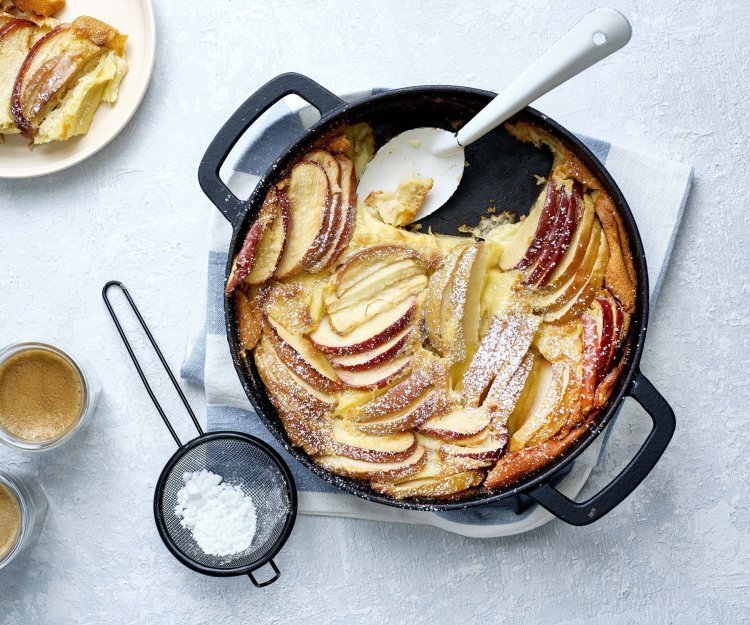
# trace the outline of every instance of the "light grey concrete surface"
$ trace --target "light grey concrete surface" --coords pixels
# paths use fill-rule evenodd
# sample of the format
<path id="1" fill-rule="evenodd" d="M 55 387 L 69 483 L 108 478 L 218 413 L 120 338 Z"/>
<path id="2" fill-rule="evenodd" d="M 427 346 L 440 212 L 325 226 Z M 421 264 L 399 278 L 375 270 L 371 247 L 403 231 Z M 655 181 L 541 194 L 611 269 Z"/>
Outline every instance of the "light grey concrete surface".
<path id="1" fill-rule="evenodd" d="M 92 360 L 106 388 L 91 428 L 66 447 L 40 457 L 0 450 L 0 469 L 38 476 L 50 500 L 51 512 L 39 543 L 0 574 L 0 621 L 3 625 L 178 623 L 604 623 L 741 623 L 750 621 L 748 414 L 750 225 L 747 209 L 750 7 L 746 2 L 613 0 L 633 22 L 634 36 L 627 49 L 538 102 L 538 107 L 570 128 L 652 154 L 693 163 L 696 177 L 674 255 L 651 323 L 642 368 L 675 407 L 679 428 L 664 458 L 635 494 L 606 518 L 584 529 L 556 522 L 517 538 L 481 541 L 466 539 L 434 529 L 325 518 L 301 518 L 278 562 L 285 573 L 277 584 L 259 592 L 245 579 L 211 579 L 189 572 L 166 553 L 152 525 L 151 490 L 174 446 L 138 383 L 98 294 L 105 280 L 117 277 L 130 285 L 172 364 L 181 362 L 192 308 L 200 295 L 206 216 L 212 208 L 197 186 L 196 168 L 203 151 L 222 122 L 250 92 L 277 73 L 295 69 L 340 92 L 364 86 L 451 83 L 499 89 L 596 2 L 373 2 L 216 0 L 184 4 L 157 0 L 158 56 L 152 86 L 130 126 L 100 154 L 72 170 L 40 180 L 0 183 L 0 343 L 41 336 L 60 341 Z M 606 462 L 585 492 L 602 485 L 631 456 L 647 431 L 644 420 L 619 424 Z"/>

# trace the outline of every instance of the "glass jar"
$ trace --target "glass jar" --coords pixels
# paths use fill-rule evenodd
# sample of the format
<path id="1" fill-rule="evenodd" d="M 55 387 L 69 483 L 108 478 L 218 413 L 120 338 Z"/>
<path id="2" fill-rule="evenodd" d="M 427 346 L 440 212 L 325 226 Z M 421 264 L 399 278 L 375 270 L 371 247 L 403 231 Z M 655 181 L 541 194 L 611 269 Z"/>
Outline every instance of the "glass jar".
<path id="1" fill-rule="evenodd" d="M 27 477 L 22 479 L 0 471 L 0 487 L 4 488 L 16 502 L 20 513 L 20 526 L 16 533 L 14 543 L 0 555 L 0 569 L 7 565 L 25 549 L 35 542 L 41 531 L 46 515 L 48 506 L 46 497 L 35 479 Z"/>
<path id="2" fill-rule="evenodd" d="M 0 370 L 5 362 L 13 356 L 27 350 L 40 350 L 50 352 L 60 357 L 70 365 L 79 377 L 83 396 L 80 413 L 76 421 L 66 430 L 54 438 L 39 441 L 23 439 L 15 436 L 0 425 L 0 441 L 16 449 L 27 451 L 42 451 L 54 448 L 62 444 L 71 438 L 89 421 L 95 410 L 101 393 L 101 385 L 98 378 L 89 364 L 83 359 L 71 356 L 68 352 L 47 343 L 39 342 L 19 342 L 7 346 L 0 350 Z"/>

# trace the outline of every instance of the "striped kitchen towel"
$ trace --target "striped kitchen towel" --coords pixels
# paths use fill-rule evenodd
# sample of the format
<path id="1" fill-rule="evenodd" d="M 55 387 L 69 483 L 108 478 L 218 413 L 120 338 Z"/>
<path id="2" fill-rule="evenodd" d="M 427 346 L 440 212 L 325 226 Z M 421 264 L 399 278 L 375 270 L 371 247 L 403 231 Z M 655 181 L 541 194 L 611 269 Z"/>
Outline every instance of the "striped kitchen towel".
<path id="1" fill-rule="evenodd" d="M 208 430 L 235 430 L 250 433 L 269 442 L 282 453 L 294 473 L 299 493 L 299 509 L 302 514 L 329 515 L 374 520 L 434 525 L 453 532 L 474 537 L 489 537 L 513 535 L 539 527 L 554 517 L 536 504 L 519 513 L 509 504 L 503 503 L 444 513 L 406 511 L 369 502 L 335 489 L 314 475 L 285 452 L 254 413 L 234 370 L 225 334 L 223 306 L 223 283 L 231 228 L 218 211 L 211 205 L 208 232 L 208 260 L 206 268 L 205 300 L 194 312 L 194 323 L 181 373 L 184 378 L 205 387 Z M 655 300 L 665 272 L 692 179 L 692 167 L 638 153 L 595 139 L 581 137 L 612 174 L 627 199 L 639 225 L 649 265 L 652 305 Z M 281 101 L 247 132 L 233 154 L 240 154 L 224 178 L 237 197 L 249 197 L 259 177 L 284 149 L 316 121 L 318 113 L 309 107 L 293 110 Z M 569 497 L 576 496 L 601 458 L 609 432 L 605 432 L 572 464 L 572 468 L 560 477 L 557 488 Z M 351 102 L 372 92 L 368 91 L 343 96 Z"/>

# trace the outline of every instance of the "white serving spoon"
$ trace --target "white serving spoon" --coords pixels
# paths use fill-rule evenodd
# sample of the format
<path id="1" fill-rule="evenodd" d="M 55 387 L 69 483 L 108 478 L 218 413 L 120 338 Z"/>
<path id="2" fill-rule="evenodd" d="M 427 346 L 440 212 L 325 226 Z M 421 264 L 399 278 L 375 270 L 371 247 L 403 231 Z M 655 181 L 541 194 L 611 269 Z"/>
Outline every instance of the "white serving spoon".
<path id="1" fill-rule="evenodd" d="M 415 219 L 419 220 L 437 210 L 453 195 L 461 180 L 465 165 L 464 147 L 479 139 L 538 98 L 626 45 L 631 37 L 631 26 L 622 14 L 612 8 L 599 8 L 588 14 L 523 73 L 510 84 L 456 134 L 446 130 L 427 127 L 411 129 L 400 134 L 381 147 L 365 170 L 357 188 L 358 197 L 365 199 L 370 192 L 378 190 L 388 191 L 395 190 L 401 181 L 411 176 L 433 179 L 434 183 Z"/>

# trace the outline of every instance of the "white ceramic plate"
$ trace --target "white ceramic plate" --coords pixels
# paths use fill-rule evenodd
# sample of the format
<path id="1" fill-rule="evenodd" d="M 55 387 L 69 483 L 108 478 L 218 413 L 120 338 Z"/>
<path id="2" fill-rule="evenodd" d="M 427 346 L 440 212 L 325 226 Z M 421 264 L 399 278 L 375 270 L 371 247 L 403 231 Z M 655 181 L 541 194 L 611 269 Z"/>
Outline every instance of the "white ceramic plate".
<path id="1" fill-rule="evenodd" d="M 146 91 L 151 77 L 155 55 L 155 24 L 153 8 L 150 0 L 68 0 L 66 7 L 54 18 L 68 22 L 81 15 L 88 15 L 102 20 L 128 35 L 126 53 L 129 69 L 121 84 L 118 99 L 113 105 L 102 103 L 96 113 L 87 134 L 67 141 L 35 146 L 30 150 L 27 140 L 19 135 L 5 136 L 5 144 L 0 144 L 0 178 L 29 178 L 57 172 L 72 166 L 90 157 L 109 143 L 126 125 L 137 109 Z"/>

